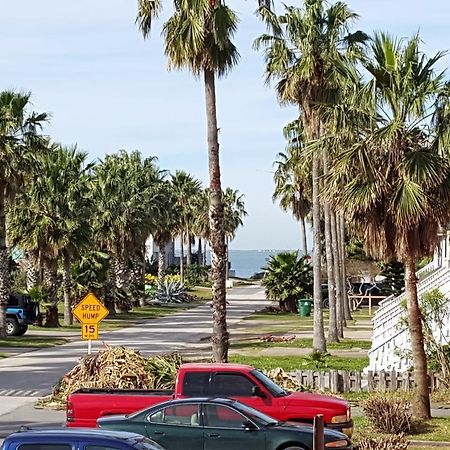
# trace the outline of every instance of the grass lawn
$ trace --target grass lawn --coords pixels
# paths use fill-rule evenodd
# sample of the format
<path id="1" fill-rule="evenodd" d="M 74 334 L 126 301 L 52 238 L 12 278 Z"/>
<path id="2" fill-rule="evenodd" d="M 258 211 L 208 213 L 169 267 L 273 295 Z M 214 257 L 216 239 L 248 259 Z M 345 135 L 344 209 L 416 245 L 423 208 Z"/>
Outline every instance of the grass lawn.
<path id="1" fill-rule="evenodd" d="M 262 369 L 269 370 L 279 367 L 286 371 L 292 371 L 296 369 L 313 370 L 319 370 L 323 371 L 335 369 L 348 370 L 361 370 L 369 364 L 368 358 L 346 358 L 330 356 L 325 356 L 322 362 L 318 362 L 308 356 L 303 357 L 293 356 L 256 356 L 230 355 L 230 362 L 235 363 L 247 364 Z"/>
<path id="2" fill-rule="evenodd" d="M 41 348 L 50 347 L 63 344 L 67 342 L 67 339 L 55 337 L 41 336 L 29 336 L 25 334 L 24 336 L 9 337 L 5 339 L 0 339 L 0 347 L 7 348 L 17 348 L 26 347 Z M 2 355 L 5 357 L 7 355 Z"/>
<path id="3" fill-rule="evenodd" d="M 407 436 L 408 440 L 443 442 L 450 442 L 450 417 L 445 418 L 434 418 L 430 421 L 423 422 L 418 427 L 417 431 L 413 434 Z M 355 431 L 352 439 L 357 442 L 363 437 L 374 437 L 380 434 L 380 433 L 372 428 L 365 417 L 354 417 Z M 438 447 L 441 449 L 444 447 Z"/>
<path id="4" fill-rule="evenodd" d="M 289 348 L 312 348 L 312 338 L 303 338 L 301 339 L 296 339 L 290 342 L 266 342 L 258 340 L 253 340 L 245 342 L 240 342 L 235 344 L 231 344 L 231 348 L 234 349 L 256 350 L 266 348 L 274 348 L 278 347 Z M 372 343 L 368 340 L 360 340 L 344 339 L 337 343 L 327 343 L 327 349 L 354 349 L 352 348 L 370 349 Z"/>
<path id="5" fill-rule="evenodd" d="M 197 297 L 201 300 L 207 301 L 211 301 L 212 299 L 211 287 L 197 286 L 196 287 L 192 287 L 187 289 L 187 292 L 191 295 Z"/>

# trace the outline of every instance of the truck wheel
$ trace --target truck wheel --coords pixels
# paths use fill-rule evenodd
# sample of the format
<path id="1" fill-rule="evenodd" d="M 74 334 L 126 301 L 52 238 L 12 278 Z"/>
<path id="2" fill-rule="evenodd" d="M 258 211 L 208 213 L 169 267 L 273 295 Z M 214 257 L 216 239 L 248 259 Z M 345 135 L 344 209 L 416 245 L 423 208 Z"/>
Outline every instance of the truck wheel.
<path id="1" fill-rule="evenodd" d="M 19 333 L 16 335 L 20 336 L 24 335 L 27 331 L 28 329 L 28 325 L 26 324 L 19 326 Z"/>
<path id="2" fill-rule="evenodd" d="M 305 448 L 304 447 L 296 446 L 290 446 L 283 449 L 284 450 L 305 450 Z"/>
<path id="3" fill-rule="evenodd" d="M 9 336 L 15 336 L 19 335 L 20 329 L 19 325 L 16 319 L 8 318 L 6 320 L 6 334 Z"/>

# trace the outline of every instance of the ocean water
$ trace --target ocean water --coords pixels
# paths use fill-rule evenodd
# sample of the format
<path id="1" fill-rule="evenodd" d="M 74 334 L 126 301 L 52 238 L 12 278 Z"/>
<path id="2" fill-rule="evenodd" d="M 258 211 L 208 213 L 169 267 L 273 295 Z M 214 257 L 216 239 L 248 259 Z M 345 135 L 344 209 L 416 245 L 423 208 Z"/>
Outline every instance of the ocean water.
<path id="1" fill-rule="evenodd" d="M 231 270 L 235 270 L 235 276 L 244 278 L 248 278 L 258 272 L 261 272 L 266 263 L 269 256 L 287 250 L 229 250 L 229 259 L 231 263 Z M 207 259 L 210 261 L 210 255 L 208 251 Z"/>
<path id="2" fill-rule="evenodd" d="M 235 276 L 243 278 L 248 278 L 257 273 L 262 271 L 262 269 L 266 264 L 269 257 L 270 256 L 278 253 L 293 250 L 278 250 L 274 249 L 254 250 L 233 250 L 229 249 L 229 259 L 231 263 L 231 270 L 235 270 Z M 210 264 L 211 259 L 210 256 L 210 252 L 208 249 L 207 254 L 207 264 Z"/>

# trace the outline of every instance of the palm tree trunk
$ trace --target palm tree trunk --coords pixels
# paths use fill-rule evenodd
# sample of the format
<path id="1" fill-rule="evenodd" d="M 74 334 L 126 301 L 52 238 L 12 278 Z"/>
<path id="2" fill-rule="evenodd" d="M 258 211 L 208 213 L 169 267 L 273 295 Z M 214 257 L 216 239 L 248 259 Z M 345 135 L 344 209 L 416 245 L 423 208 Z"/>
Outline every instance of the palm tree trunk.
<path id="1" fill-rule="evenodd" d="M 229 276 L 229 239 L 226 235 L 225 240 L 226 258 L 226 270 L 225 279 L 228 280 Z"/>
<path id="2" fill-rule="evenodd" d="M 335 272 L 333 264 L 332 238 L 331 229 L 331 215 L 330 206 L 327 201 L 324 206 L 325 237 L 325 248 L 327 267 L 328 289 L 329 313 L 328 342 L 338 342 L 337 318 L 336 311 L 336 302 L 335 279 Z"/>
<path id="3" fill-rule="evenodd" d="M 344 215 L 342 212 L 339 217 L 340 227 L 340 248 L 341 254 L 342 274 L 344 290 L 343 305 L 343 325 L 346 326 L 346 320 L 352 320 L 350 301 L 346 284 L 347 283 L 346 266 L 345 236 L 345 220 Z"/>
<path id="4" fill-rule="evenodd" d="M 162 284 L 165 273 L 165 264 L 166 246 L 166 242 L 158 242 L 159 253 L 158 254 L 158 284 Z"/>
<path id="5" fill-rule="evenodd" d="M 49 298 L 51 305 L 47 307 L 46 314 L 46 318 L 45 327 L 58 327 L 60 326 L 58 314 L 58 310 L 57 303 L 58 305 L 57 286 L 58 281 L 57 278 L 57 259 L 52 259 L 47 261 L 45 275 L 46 273 L 46 283 L 48 287 Z"/>
<path id="6" fill-rule="evenodd" d="M 182 283 L 184 283 L 184 234 L 182 231 L 180 238 L 180 278 Z"/>
<path id="7" fill-rule="evenodd" d="M 330 210 L 331 218 L 331 225 L 332 247 L 334 265 L 334 269 L 336 293 L 336 313 L 337 333 L 339 338 L 343 338 L 343 300 L 342 271 L 341 258 L 339 250 L 339 237 L 337 229 L 337 224 L 336 215 L 333 210 Z"/>
<path id="8" fill-rule="evenodd" d="M 71 290 L 72 286 L 71 279 L 71 267 L 70 258 L 66 255 L 63 262 L 64 266 L 63 277 L 64 301 L 64 325 L 70 325 L 73 323 L 73 319 L 71 309 Z"/>
<path id="9" fill-rule="evenodd" d="M 408 319 L 409 333 L 410 331 L 414 371 L 414 380 L 416 386 L 414 408 L 414 413 L 417 418 L 425 420 L 431 418 L 429 390 L 427 372 L 427 360 L 425 352 L 421 315 L 418 299 L 417 288 L 417 279 L 415 271 L 415 261 L 412 252 L 409 252 L 405 262 L 405 288 L 407 299 Z"/>
<path id="10" fill-rule="evenodd" d="M 127 275 L 128 271 L 125 262 L 121 257 L 118 256 L 114 258 L 114 276 L 116 287 L 119 290 L 125 289 L 127 284 Z"/>
<path id="11" fill-rule="evenodd" d="M 314 288 L 313 292 L 314 302 L 313 337 L 313 351 L 318 352 L 326 352 L 326 343 L 325 339 L 321 289 L 321 242 L 320 209 L 320 190 L 319 186 L 320 168 L 319 156 L 313 155 L 312 172 L 313 220 L 313 246 L 314 244 L 313 259 Z"/>
<path id="12" fill-rule="evenodd" d="M 32 251 L 27 253 L 26 268 L 26 273 L 27 275 L 26 282 L 27 292 L 34 288 L 38 285 L 40 276 L 39 271 L 38 263 L 37 252 Z"/>
<path id="13" fill-rule="evenodd" d="M 7 304 L 9 299 L 10 291 L 9 259 L 9 254 L 6 243 L 6 232 L 5 209 L 4 187 L 1 184 L 0 189 L 0 338 L 6 338 L 6 312 Z"/>
<path id="14" fill-rule="evenodd" d="M 331 216 L 331 208 L 329 202 L 324 202 L 324 223 L 325 245 L 325 250 L 327 266 L 328 293 L 329 311 L 328 342 L 339 342 L 338 336 L 337 321 L 336 306 L 335 273 L 336 269 L 333 264 L 337 261 L 333 257 L 332 229 Z M 329 157 L 328 152 L 326 149 L 323 154 L 323 172 L 325 176 L 328 174 L 329 162 Z"/>
<path id="15" fill-rule="evenodd" d="M 186 265 L 189 266 L 191 265 L 192 259 L 192 239 L 191 235 L 189 231 L 188 230 L 186 234 L 187 238 L 188 244 L 187 258 Z"/>
<path id="16" fill-rule="evenodd" d="M 197 265 L 199 266 L 203 265 L 203 258 L 202 245 L 202 241 L 201 237 L 198 237 L 198 251 Z"/>
<path id="17" fill-rule="evenodd" d="M 212 355 L 215 362 L 228 362 L 229 334 L 227 330 L 226 311 L 226 289 L 225 282 L 226 262 L 224 228 L 224 210 L 220 174 L 218 132 L 216 110 L 215 79 L 214 71 L 204 69 L 205 95 L 207 122 L 208 153 L 210 184 L 209 203 L 210 239 L 211 243 L 213 323 L 212 342 Z"/>
<path id="18" fill-rule="evenodd" d="M 305 218 L 301 216 L 300 221 L 301 235 L 303 251 L 303 255 L 307 255 L 308 253 L 307 242 L 306 227 Z"/>

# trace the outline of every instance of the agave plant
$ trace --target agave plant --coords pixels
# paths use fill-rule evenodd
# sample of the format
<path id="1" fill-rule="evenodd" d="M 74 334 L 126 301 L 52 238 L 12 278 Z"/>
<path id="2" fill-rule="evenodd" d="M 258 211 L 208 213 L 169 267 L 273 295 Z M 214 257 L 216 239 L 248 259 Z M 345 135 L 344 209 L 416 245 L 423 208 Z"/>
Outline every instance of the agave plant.
<path id="1" fill-rule="evenodd" d="M 158 284 L 157 298 L 159 302 L 164 303 L 183 303 L 192 301 L 192 297 L 186 293 L 185 285 L 180 281 L 171 280 L 166 277 L 163 282 Z"/>

